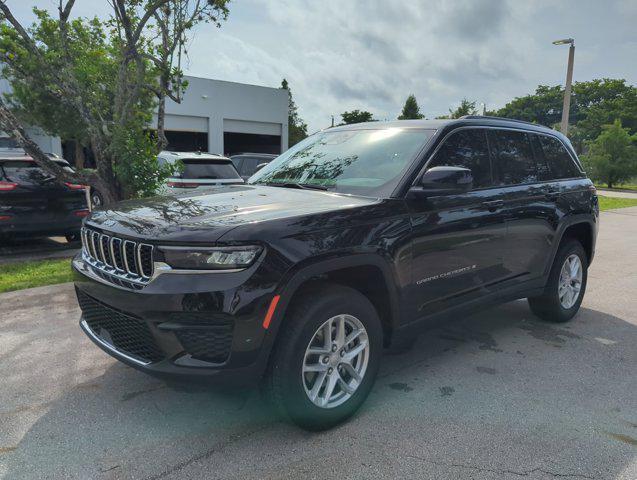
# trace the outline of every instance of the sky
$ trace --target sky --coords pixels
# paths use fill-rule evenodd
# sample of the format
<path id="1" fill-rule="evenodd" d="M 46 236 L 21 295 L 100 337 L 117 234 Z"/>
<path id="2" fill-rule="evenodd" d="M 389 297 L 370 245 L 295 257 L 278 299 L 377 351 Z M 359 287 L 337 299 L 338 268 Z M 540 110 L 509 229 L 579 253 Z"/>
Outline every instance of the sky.
<path id="1" fill-rule="evenodd" d="M 465 97 L 491 109 L 501 107 L 515 97 L 533 92 L 538 84 L 558 85 L 564 82 L 569 47 L 551 45 L 553 40 L 572 37 L 576 43 L 574 81 L 584 81 L 596 78 L 625 78 L 631 85 L 637 83 L 637 0 L 532 0 L 395 0 L 235 0 L 230 3 L 230 15 L 220 29 L 208 24 L 198 26 L 193 33 L 185 69 L 187 74 L 224 80 L 268 86 L 279 86 L 282 78 L 287 78 L 300 114 L 311 132 L 329 126 L 333 114 L 338 124 L 341 112 L 354 109 L 369 110 L 379 120 L 397 118 L 408 94 L 415 94 L 423 114 L 430 118 L 447 113 Z M 30 6 L 55 9 L 56 0 L 6 0 L 18 19 L 27 23 L 31 20 Z M 110 10 L 106 0 L 76 0 L 75 16 L 105 15 Z"/>

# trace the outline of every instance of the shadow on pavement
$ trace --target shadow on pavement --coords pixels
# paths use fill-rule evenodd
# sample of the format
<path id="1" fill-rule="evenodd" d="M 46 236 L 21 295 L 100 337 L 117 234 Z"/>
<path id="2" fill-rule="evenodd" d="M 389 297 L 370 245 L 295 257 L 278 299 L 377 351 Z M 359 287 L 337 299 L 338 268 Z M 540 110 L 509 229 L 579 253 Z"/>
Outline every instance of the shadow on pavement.
<path id="1" fill-rule="evenodd" d="M 0 423 L 33 416 L 33 423 L 13 450 L 0 451 L 6 479 L 42 477 L 101 478 L 302 478 L 354 477 L 455 478 L 637 478 L 637 399 L 636 358 L 637 327 L 617 317 L 584 308 L 574 322 L 564 325 L 545 324 L 533 318 L 524 302 L 514 302 L 421 335 L 412 349 L 401 355 L 386 356 L 376 386 L 360 413 L 348 423 L 329 432 L 310 434 L 277 420 L 254 391 L 225 393 L 200 388 L 177 390 L 97 353 L 90 362 L 79 353 L 89 340 L 79 338 L 65 345 L 67 365 L 50 367 L 69 387 L 48 404 L 30 406 L 0 415 Z M 72 382 L 93 363 L 108 364 L 103 373 L 82 384 Z M 34 358 L 22 366 L 29 372 L 40 369 L 45 376 L 47 368 Z M 51 341 L 65 342 L 69 332 L 51 332 Z M 2 356 L 29 349 L 28 341 Z M 19 374 L 8 381 L 22 381 Z"/>

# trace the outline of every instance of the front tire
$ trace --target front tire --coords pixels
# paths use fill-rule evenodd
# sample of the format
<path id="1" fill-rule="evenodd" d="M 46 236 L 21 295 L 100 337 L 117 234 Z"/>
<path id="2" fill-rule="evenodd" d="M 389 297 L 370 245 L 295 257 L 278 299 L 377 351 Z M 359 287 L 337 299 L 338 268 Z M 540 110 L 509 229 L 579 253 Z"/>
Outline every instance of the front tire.
<path id="1" fill-rule="evenodd" d="M 344 421 L 354 414 L 366 399 L 372 387 L 379 368 L 382 346 L 382 326 L 376 310 L 367 298 L 359 292 L 348 287 L 333 285 L 316 285 L 295 299 L 285 323 L 281 328 L 280 335 L 265 380 L 265 394 L 281 413 L 302 428 L 315 431 L 328 429 Z"/>
<path id="2" fill-rule="evenodd" d="M 529 305 L 533 313 L 540 318 L 546 321 L 557 323 L 567 322 L 578 312 L 585 292 L 587 281 L 588 258 L 580 242 L 570 238 L 561 245 L 555 257 L 544 293 L 540 296 L 527 298 Z"/>

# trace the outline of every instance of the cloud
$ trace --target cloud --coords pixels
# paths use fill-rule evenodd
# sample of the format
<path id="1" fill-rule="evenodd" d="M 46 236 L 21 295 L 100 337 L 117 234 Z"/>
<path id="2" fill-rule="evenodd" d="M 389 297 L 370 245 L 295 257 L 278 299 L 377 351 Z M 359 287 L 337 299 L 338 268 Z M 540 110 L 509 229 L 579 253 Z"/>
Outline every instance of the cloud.
<path id="1" fill-rule="evenodd" d="M 626 78 L 630 83 L 637 83 L 635 28 L 637 13 L 634 0 L 562 0 L 536 0 L 529 2 L 514 0 L 413 0 L 398 2 L 378 0 L 242 0 L 230 3 L 230 16 L 220 30 L 209 24 L 197 27 L 191 44 L 187 72 L 201 76 L 278 87 L 283 76 L 288 79 L 301 115 L 312 131 L 329 125 L 333 114 L 338 119 L 342 111 L 356 109 L 369 110 L 378 118 L 396 119 L 407 96 L 413 92 L 427 117 L 444 114 L 464 97 L 497 109 L 512 98 L 533 92 L 538 84 L 560 85 L 564 80 L 567 49 L 551 45 L 552 40 L 571 36 L 576 38 L 575 81 L 606 77 Z M 92 0 L 77 0 L 76 9 L 85 15 Z M 20 14 L 29 17 L 27 2 L 19 2 Z"/>

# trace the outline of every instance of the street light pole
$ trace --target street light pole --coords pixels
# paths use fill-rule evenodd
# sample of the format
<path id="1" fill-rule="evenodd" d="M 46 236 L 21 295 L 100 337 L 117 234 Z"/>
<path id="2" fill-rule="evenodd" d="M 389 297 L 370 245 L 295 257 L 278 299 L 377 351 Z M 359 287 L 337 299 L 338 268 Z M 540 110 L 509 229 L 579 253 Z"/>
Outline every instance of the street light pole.
<path id="1" fill-rule="evenodd" d="M 575 46 L 573 38 L 554 41 L 553 44 L 557 45 L 570 44 L 569 51 L 567 72 L 563 104 L 563 108 L 561 124 L 561 132 L 565 135 L 567 135 L 569 115 L 572 84 L 573 67 Z"/>

